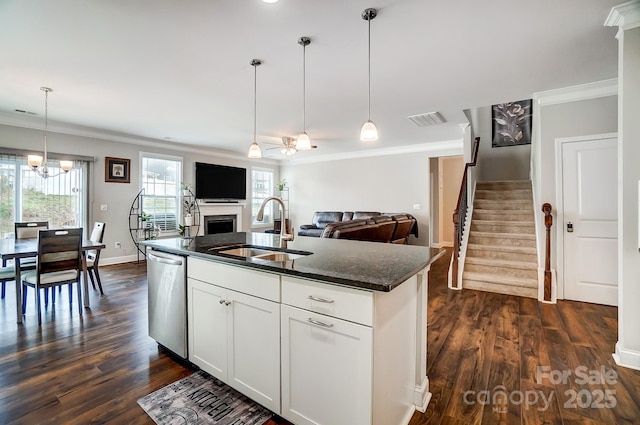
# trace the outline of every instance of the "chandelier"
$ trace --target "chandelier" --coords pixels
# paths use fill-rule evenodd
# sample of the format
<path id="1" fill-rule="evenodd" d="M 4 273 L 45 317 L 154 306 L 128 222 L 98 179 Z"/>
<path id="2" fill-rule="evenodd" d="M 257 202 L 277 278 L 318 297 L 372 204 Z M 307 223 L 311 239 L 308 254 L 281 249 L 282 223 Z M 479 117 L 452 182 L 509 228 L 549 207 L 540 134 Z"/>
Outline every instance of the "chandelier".
<path id="1" fill-rule="evenodd" d="M 61 171 L 55 174 L 50 174 L 47 164 L 48 158 L 47 146 L 48 124 L 48 95 L 53 89 L 46 87 L 41 87 L 40 89 L 45 92 L 45 124 L 44 147 L 43 156 L 35 155 L 28 155 L 27 161 L 29 166 L 31 167 L 34 172 L 44 178 L 53 177 L 57 176 L 63 173 L 66 173 L 73 168 L 73 161 L 65 160 L 60 160 L 60 165 Z"/>

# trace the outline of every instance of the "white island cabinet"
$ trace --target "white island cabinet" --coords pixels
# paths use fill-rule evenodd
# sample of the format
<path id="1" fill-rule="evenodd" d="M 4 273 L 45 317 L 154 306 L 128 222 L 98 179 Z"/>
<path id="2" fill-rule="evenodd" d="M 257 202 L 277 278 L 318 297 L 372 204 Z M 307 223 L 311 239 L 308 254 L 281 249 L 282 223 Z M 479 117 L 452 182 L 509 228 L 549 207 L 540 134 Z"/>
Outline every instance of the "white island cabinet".
<path id="1" fill-rule="evenodd" d="M 260 272 L 189 257 L 188 262 L 187 302 L 188 307 L 189 360 L 207 372 L 276 413 L 280 413 L 280 278 L 278 274 Z"/>
<path id="2" fill-rule="evenodd" d="M 430 397 L 426 375 L 426 270 L 420 271 L 389 291 L 375 291 L 364 288 L 337 284 L 197 258 L 188 257 L 188 303 L 189 357 L 190 361 L 244 394 L 297 425 L 407 425 L 416 409 L 423 411 Z"/>

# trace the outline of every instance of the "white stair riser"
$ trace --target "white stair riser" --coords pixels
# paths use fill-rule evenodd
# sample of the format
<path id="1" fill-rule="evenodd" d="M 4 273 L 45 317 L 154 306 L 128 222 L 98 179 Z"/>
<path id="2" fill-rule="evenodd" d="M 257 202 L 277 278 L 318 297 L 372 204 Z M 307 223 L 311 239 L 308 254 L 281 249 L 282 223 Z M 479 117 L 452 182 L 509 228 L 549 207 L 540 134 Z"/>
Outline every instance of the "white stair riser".
<path id="1" fill-rule="evenodd" d="M 479 249 L 475 249 L 467 248 L 467 257 L 472 257 L 487 258 L 507 260 L 528 262 L 535 263 L 537 262 L 537 254 L 532 254 L 513 252 L 509 252 L 490 250 Z"/>
<path id="2" fill-rule="evenodd" d="M 502 276 L 511 276 L 520 278 L 537 279 L 538 275 L 537 269 L 531 269 L 494 266 L 479 264 L 474 264 L 466 263 L 464 270 L 466 271 L 487 274 L 494 274 Z"/>
<path id="3" fill-rule="evenodd" d="M 468 280 L 463 278 L 463 288 L 470 289 L 480 290 L 497 293 L 503 293 L 503 294 L 520 296 L 532 298 L 537 298 L 538 292 L 537 288 L 530 288 L 504 285 L 481 281 Z"/>
<path id="4" fill-rule="evenodd" d="M 494 246 L 499 245 L 506 246 L 527 247 L 534 248 L 536 247 L 536 243 L 534 239 L 508 238 L 502 238 L 499 236 L 477 236 L 472 232 L 469 238 L 469 244 L 488 245 Z"/>
<path id="5" fill-rule="evenodd" d="M 533 224 L 527 225 L 503 224 L 480 224 L 472 222 L 471 227 L 471 231 L 470 236 L 473 235 L 473 231 L 485 232 L 504 233 L 513 233 L 534 234 L 534 228 Z"/>

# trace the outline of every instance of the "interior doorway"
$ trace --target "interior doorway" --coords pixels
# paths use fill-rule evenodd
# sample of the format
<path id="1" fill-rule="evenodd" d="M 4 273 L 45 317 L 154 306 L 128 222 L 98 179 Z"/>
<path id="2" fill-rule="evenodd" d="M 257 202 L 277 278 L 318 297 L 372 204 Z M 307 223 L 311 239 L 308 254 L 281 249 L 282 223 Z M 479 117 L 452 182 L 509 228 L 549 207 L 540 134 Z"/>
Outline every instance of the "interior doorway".
<path id="1" fill-rule="evenodd" d="M 452 215 L 457 203 L 462 178 L 464 170 L 464 161 L 462 155 L 453 156 L 435 157 L 430 159 L 431 195 L 431 218 L 432 216 L 430 243 L 431 247 L 436 248 L 453 247 L 453 226 Z"/>

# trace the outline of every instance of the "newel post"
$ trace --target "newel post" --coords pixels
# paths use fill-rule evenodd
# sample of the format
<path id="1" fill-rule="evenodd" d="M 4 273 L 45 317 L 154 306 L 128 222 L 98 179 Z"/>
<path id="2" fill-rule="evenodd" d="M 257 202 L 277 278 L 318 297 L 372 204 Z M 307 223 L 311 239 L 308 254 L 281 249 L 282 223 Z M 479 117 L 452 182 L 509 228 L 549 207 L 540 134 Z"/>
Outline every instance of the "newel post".
<path id="1" fill-rule="evenodd" d="M 550 267 L 551 257 L 551 229 L 553 222 L 553 218 L 551 214 L 552 206 L 548 203 L 543 203 L 542 210 L 545 215 L 544 223 L 546 228 L 546 239 L 545 258 L 544 281 L 544 301 L 551 301 L 552 283 L 552 275 Z"/>

